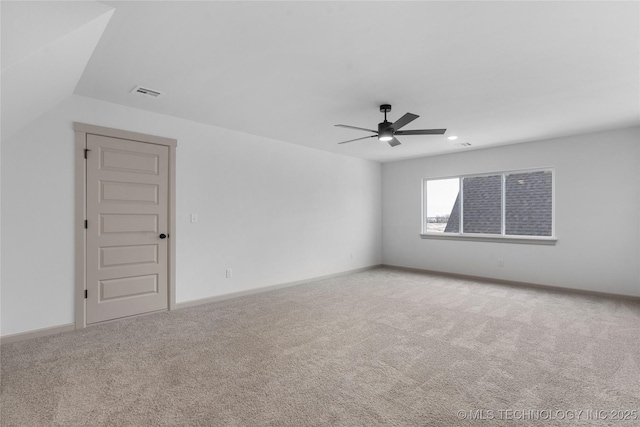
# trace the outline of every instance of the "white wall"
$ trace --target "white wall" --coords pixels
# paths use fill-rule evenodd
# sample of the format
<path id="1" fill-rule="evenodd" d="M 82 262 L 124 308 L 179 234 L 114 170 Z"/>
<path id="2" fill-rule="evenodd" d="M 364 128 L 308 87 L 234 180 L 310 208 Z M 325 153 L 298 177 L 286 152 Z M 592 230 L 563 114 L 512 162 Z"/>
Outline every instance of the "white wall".
<path id="1" fill-rule="evenodd" d="M 326 275 L 379 264 L 381 259 L 381 164 L 338 155 L 77 96 L 72 96 L 9 139 L 2 141 L 2 335 L 73 323 L 74 255 L 74 166 L 73 161 L 74 139 L 72 122 L 76 121 L 177 139 L 177 303 Z M 198 213 L 198 223 L 189 223 L 190 213 Z M 233 268 L 233 278 L 225 279 L 225 268 Z"/>
<path id="2" fill-rule="evenodd" d="M 640 127 L 631 128 L 424 158 L 383 164 L 383 263 L 391 265 L 611 293 L 640 296 L 640 226 Z M 421 178 L 458 175 L 539 167 L 555 167 L 557 246 L 434 240 L 420 238 L 421 212 Z M 504 260 L 504 268 L 497 267 L 500 259 Z"/>

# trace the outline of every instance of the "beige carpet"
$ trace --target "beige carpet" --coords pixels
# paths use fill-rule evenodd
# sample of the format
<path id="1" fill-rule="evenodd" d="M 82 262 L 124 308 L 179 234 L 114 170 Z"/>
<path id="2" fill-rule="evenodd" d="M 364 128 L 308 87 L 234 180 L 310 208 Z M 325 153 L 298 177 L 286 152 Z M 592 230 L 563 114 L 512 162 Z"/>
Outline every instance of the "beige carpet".
<path id="1" fill-rule="evenodd" d="M 484 425 L 488 422 L 469 418 L 493 419 L 491 424 L 540 425 L 640 425 L 640 421 L 615 421 L 612 410 L 640 411 L 640 304 L 627 301 L 483 283 L 389 269 L 378 269 L 178 311 L 140 317 L 44 338 L 2 346 L 2 426 L 376 426 L 427 426 Z M 581 410 L 580 419 L 548 420 L 571 414 Z"/>

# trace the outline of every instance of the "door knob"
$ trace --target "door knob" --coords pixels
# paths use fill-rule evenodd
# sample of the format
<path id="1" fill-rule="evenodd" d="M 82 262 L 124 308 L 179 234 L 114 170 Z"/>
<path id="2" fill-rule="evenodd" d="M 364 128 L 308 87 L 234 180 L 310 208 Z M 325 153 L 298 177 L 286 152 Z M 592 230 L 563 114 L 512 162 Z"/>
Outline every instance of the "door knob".
<path id="1" fill-rule="evenodd" d="M 160 234 L 159 237 L 160 239 L 164 239 L 169 236 L 167 236 L 167 235 L 163 233 L 164 234 Z"/>

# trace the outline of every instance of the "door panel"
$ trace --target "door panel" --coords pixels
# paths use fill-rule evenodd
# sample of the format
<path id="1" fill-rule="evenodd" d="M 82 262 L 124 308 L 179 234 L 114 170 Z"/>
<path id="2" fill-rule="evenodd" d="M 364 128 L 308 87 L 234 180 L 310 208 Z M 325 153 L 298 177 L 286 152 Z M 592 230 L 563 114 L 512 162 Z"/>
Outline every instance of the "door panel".
<path id="1" fill-rule="evenodd" d="M 158 215 L 146 214 L 103 214 L 99 216 L 100 220 L 100 227 L 99 232 L 101 236 L 107 238 L 107 234 L 120 233 L 131 233 L 136 232 L 140 233 L 149 232 L 160 233 L 158 222 L 159 220 Z"/>
<path id="2" fill-rule="evenodd" d="M 114 267 L 118 267 L 126 265 L 145 264 L 158 262 L 157 245 L 143 245 L 133 246 L 125 246 L 105 247 L 101 248 L 100 269 Z"/>
<path id="3" fill-rule="evenodd" d="M 159 310 L 168 309 L 168 247 L 167 240 L 159 237 L 161 233 L 168 234 L 168 163 L 169 149 L 165 146 L 87 134 L 87 147 L 90 151 L 87 160 L 87 294 L 86 308 L 87 324 Z"/>
<path id="4" fill-rule="evenodd" d="M 158 193 L 159 189 L 157 185 L 126 182 L 117 182 L 101 181 L 101 192 L 99 199 L 101 203 L 117 202 L 132 202 L 138 204 L 158 204 Z"/>
<path id="5" fill-rule="evenodd" d="M 147 173 L 155 175 L 159 174 L 159 156 L 147 153 L 140 153 L 132 151 L 104 148 L 102 152 L 101 165 L 101 170 L 123 171 L 128 172 L 133 171 L 139 173 Z"/>
<path id="6" fill-rule="evenodd" d="M 157 293 L 158 275 L 147 275 L 149 276 L 131 277 L 116 279 L 104 280 L 100 281 L 101 300 L 106 301 L 125 298 L 129 298 L 133 296 L 150 295 Z"/>

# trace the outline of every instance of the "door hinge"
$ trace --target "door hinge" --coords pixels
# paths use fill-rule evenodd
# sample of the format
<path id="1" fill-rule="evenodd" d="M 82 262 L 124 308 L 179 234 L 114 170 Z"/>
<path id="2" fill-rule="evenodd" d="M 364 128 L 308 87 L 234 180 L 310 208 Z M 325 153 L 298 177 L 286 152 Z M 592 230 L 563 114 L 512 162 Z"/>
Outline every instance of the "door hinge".
<path id="1" fill-rule="evenodd" d="M 89 298 L 88 297 L 88 290 L 85 289 L 84 296 L 85 299 Z"/>
<path id="2" fill-rule="evenodd" d="M 88 152 L 92 150 L 89 149 L 84 149 L 84 158 L 87 159 L 88 157 Z"/>
<path id="3" fill-rule="evenodd" d="M 87 229 L 88 229 L 88 220 L 84 220 L 84 228 Z"/>

